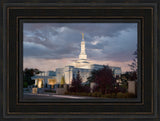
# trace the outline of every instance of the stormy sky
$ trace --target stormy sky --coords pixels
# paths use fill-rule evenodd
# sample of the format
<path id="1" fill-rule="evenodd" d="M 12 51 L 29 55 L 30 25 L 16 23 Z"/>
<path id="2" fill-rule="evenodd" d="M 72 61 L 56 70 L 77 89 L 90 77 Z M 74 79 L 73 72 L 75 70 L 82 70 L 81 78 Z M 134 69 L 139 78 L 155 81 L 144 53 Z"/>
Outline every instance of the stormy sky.
<path id="1" fill-rule="evenodd" d="M 131 70 L 128 66 L 132 61 L 134 52 L 137 48 L 137 23 L 23 23 L 23 45 L 24 63 L 23 68 L 37 68 L 43 71 L 51 70 L 55 70 L 55 68 L 63 67 L 68 64 L 72 63 L 74 60 L 78 59 L 80 52 L 80 45 L 82 38 L 81 33 L 84 32 L 84 37 L 86 44 L 86 52 L 89 60 L 97 64 L 101 64 L 121 67 L 123 72 Z"/>

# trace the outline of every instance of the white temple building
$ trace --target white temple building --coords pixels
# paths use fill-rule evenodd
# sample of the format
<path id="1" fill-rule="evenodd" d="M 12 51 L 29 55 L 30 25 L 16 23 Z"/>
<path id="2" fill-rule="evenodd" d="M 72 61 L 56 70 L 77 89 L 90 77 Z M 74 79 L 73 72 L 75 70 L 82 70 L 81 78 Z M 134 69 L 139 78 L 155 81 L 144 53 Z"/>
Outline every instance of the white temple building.
<path id="1" fill-rule="evenodd" d="M 73 76 L 74 75 L 76 75 L 79 70 L 80 74 L 80 75 L 82 79 L 82 83 L 87 81 L 87 78 L 91 75 L 91 71 L 95 69 L 96 70 L 103 68 L 103 65 L 93 64 L 91 64 L 93 63 L 87 60 L 87 55 L 85 49 L 85 45 L 84 34 L 82 33 L 81 50 L 80 54 L 79 55 L 79 59 L 72 63 L 73 64 L 68 65 L 63 68 L 57 68 L 56 71 L 56 82 L 59 83 L 60 83 L 62 76 L 66 77 L 65 78 L 66 85 L 67 84 L 71 84 Z M 119 75 L 120 77 L 121 73 L 121 68 L 119 67 L 111 67 L 110 65 L 110 67 L 112 70 L 114 74 L 114 76 Z"/>
<path id="2" fill-rule="evenodd" d="M 91 62 L 87 60 L 87 56 L 85 46 L 84 34 L 82 33 L 81 50 L 80 54 L 79 55 L 79 59 L 69 65 L 67 65 L 63 68 L 56 68 L 55 75 L 49 78 L 47 78 L 48 80 L 50 79 L 54 79 L 56 80 L 56 84 L 60 84 L 61 82 L 62 77 L 64 77 L 66 85 L 67 84 L 71 84 L 73 78 L 73 74 L 75 77 L 78 71 L 80 72 L 80 75 L 82 79 L 82 83 L 86 82 L 88 77 L 91 75 L 91 71 L 95 69 L 96 70 L 103 68 L 103 65 L 94 64 Z M 121 68 L 119 67 L 114 67 L 110 66 L 110 67 L 112 70 L 114 74 L 114 76 L 119 75 L 120 77 L 121 73 Z M 48 81 L 43 81 L 43 80 L 46 80 L 45 76 L 44 79 L 42 77 L 41 79 L 43 82 L 43 83 L 47 83 Z M 34 79 L 36 80 L 39 78 L 35 76 L 34 75 Z M 37 82 L 38 81 L 35 81 L 35 85 L 38 85 Z"/>
<path id="3" fill-rule="evenodd" d="M 48 72 L 41 71 L 40 73 L 35 75 L 34 77 L 33 75 L 31 79 L 35 80 L 35 85 L 39 88 L 46 87 L 47 86 L 48 87 L 49 86 L 53 87 L 54 85 L 55 83 L 56 85 L 56 73 L 53 71 L 46 71 Z"/>

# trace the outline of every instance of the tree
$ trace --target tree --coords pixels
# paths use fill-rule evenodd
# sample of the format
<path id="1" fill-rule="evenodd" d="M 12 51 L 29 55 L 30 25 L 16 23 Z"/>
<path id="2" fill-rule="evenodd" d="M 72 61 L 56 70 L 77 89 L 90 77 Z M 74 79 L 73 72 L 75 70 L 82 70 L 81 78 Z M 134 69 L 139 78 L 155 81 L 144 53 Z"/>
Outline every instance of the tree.
<path id="1" fill-rule="evenodd" d="M 129 64 L 128 65 L 133 72 L 137 72 L 137 64 L 138 66 L 137 61 L 137 49 L 133 54 L 134 57 L 132 62 L 133 63 Z"/>
<path id="2" fill-rule="evenodd" d="M 132 81 L 138 80 L 137 79 L 137 73 L 138 72 L 134 71 L 130 73 L 130 75 L 129 79 Z"/>
<path id="3" fill-rule="evenodd" d="M 82 79 L 80 75 L 80 74 L 79 70 L 76 76 L 76 85 L 78 89 L 80 89 L 82 85 L 81 86 L 82 82 Z"/>
<path id="4" fill-rule="evenodd" d="M 64 85 L 65 84 L 65 80 L 64 76 L 62 76 L 61 81 L 61 83 L 59 84 Z"/>
<path id="5" fill-rule="evenodd" d="M 73 73 L 73 78 L 71 84 L 72 87 L 76 87 L 76 79 Z"/>
<path id="6" fill-rule="evenodd" d="M 89 83 L 97 81 L 96 80 L 96 75 L 98 72 L 98 70 L 92 70 L 91 72 L 91 76 L 86 79 L 90 82 Z"/>
<path id="7" fill-rule="evenodd" d="M 96 83 L 98 85 L 95 87 L 95 91 L 98 91 L 102 93 L 103 94 L 104 94 L 111 91 L 112 90 L 114 90 L 115 84 L 116 82 L 114 76 L 113 78 L 113 73 L 111 69 L 110 70 L 109 66 L 105 66 L 101 69 L 97 70 L 93 70 L 91 73 L 91 76 L 87 79 L 91 82 L 92 81 Z"/>
<path id="8" fill-rule="evenodd" d="M 130 71 L 132 72 L 127 72 L 121 75 L 121 80 L 124 81 L 130 80 L 131 81 L 135 81 L 137 78 L 137 72 L 135 71 Z"/>
<path id="9" fill-rule="evenodd" d="M 71 86 L 68 91 L 71 92 L 78 92 L 79 93 L 83 92 L 88 93 L 90 92 L 90 87 L 87 85 L 83 85 L 82 83 L 82 79 L 80 75 L 80 73 L 78 70 L 76 77 L 74 74 L 73 77 L 72 81 Z"/>
<path id="10" fill-rule="evenodd" d="M 23 72 L 23 77 L 24 85 L 22 86 L 27 87 L 29 85 L 33 85 L 34 84 L 34 80 L 33 80 L 30 78 L 36 74 L 39 74 L 41 72 L 37 69 L 29 68 L 31 69 L 25 68 L 25 70 Z"/>
<path id="11" fill-rule="evenodd" d="M 137 64 L 138 66 L 137 59 L 137 50 L 133 53 L 134 57 L 133 60 L 131 64 L 127 64 L 129 65 L 131 70 L 132 70 L 129 74 L 129 80 L 134 81 L 137 79 Z"/>
<path id="12" fill-rule="evenodd" d="M 74 75 L 73 76 L 73 77 L 70 90 L 68 91 L 75 92 L 82 92 L 82 87 L 83 89 L 82 84 L 82 80 L 80 74 L 80 73 L 78 70 L 76 77 L 76 79 Z"/>
<path id="13" fill-rule="evenodd" d="M 107 93 L 105 92 L 109 92 L 109 91 L 114 89 L 115 79 L 113 76 L 113 72 L 112 71 L 108 66 L 104 66 L 104 68 L 100 69 L 97 74 L 96 77 L 96 81 L 102 94 Z"/>
<path id="14" fill-rule="evenodd" d="M 127 81 L 130 77 L 130 72 L 126 72 L 123 74 L 121 74 L 121 80 L 123 81 Z"/>

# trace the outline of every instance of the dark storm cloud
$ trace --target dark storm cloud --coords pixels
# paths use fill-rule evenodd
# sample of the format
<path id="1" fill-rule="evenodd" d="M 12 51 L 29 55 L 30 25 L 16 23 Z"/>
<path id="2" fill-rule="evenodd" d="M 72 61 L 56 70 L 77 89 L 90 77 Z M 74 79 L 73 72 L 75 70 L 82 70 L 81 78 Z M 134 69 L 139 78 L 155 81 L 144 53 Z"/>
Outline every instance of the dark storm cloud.
<path id="1" fill-rule="evenodd" d="M 85 37 L 86 47 L 87 54 L 89 59 L 102 60 L 125 61 L 131 60 L 132 56 L 132 53 L 136 50 L 137 38 L 137 24 L 135 23 L 25 23 L 24 26 L 24 35 L 23 39 L 24 43 L 24 56 L 40 58 L 49 59 L 72 58 L 77 58 L 80 52 L 81 32 L 84 32 Z"/>

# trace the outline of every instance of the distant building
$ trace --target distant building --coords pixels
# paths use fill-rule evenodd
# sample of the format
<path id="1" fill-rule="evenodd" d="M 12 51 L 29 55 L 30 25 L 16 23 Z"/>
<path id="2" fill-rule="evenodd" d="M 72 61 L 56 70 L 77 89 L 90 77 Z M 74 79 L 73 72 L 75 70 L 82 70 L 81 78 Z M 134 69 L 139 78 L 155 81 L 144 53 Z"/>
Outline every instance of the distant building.
<path id="1" fill-rule="evenodd" d="M 51 84 L 46 80 L 51 80 L 52 84 L 55 84 L 56 81 L 56 84 L 60 84 L 61 82 L 62 77 L 64 77 L 66 85 L 67 84 L 71 84 L 73 77 L 73 75 L 77 76 L 76 75 L 79 70 L 80 74 L 81 78 L 82 78 L 82 82 L 86 82 L 88 77 L 91 75 L 91 71 L 93 70 L 97 70 L 103 68 L 103 65 L 94 64 L 91 62 L 87 60 L 87 55 L 85 51 L 85 47 L 84 34 L 82 33 L 81 50 L 79 57 L 79 59 L 72 63 L 73 64 L 68 65 L 63 68 L 56 68 L 56 71 L 52 73 L 54 74 L 51 76 L 47 75 L 41 76 L 37 76 L 37 75 L 32 78 L 33 79 L 35 79 L 35 85 L 38 85 L 38 87 L 40 87 L 39 84 L 40 85 L 38 80 L 43 80 L 43 83 L 46 84 Z M 121 74 L 121 69 L 120 67 L 116 67 L 110 66 L 110 67 L 112 70 L 115 77 L 118 75 L 119 77 Z"/>

